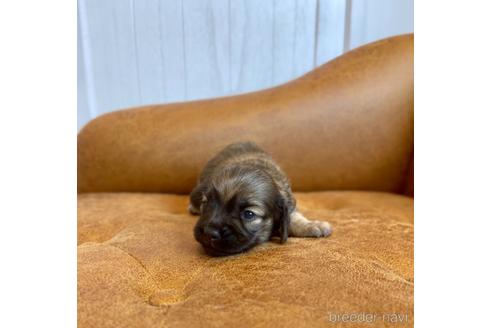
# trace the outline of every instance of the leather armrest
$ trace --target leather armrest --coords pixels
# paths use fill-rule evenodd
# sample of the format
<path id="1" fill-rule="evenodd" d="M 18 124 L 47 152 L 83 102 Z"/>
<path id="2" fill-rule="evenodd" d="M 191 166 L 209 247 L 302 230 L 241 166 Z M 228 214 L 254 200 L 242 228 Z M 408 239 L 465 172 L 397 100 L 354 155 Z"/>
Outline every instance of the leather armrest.
<path id="1" fill-rule="evenodd" d="M 405 35 L 387 39 L 358 48 L 339 57 L 298 79 L 274 88 L 241 95 L 207 100 L 143 107 L 109 113 L 93 120 L 80 131 L 78 138 L 78 192 L 125 191 L 187 193 L 191 190 L 201 169 L 208 159 L 228 143 L 243 140 L 253 140 L 271 153 L 291 179 L 294 191 L 332 190 L 374 190 L 404 193 L 413 151 L 413 35 Z"/>

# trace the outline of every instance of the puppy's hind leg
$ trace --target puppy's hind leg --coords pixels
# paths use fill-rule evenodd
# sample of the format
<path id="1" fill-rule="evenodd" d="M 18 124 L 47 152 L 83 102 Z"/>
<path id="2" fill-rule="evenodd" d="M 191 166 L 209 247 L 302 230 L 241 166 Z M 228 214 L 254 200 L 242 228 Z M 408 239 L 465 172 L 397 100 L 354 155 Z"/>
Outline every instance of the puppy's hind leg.
<path id="1" fill-rule="evenodd" d="M 331 235 L 332 231 L 332 227 L 328 222 L 322 221 L 312 221 L 307 219 L 303 214 L 296 210 L 290 216 L 291 220 L 289 226 L 289 236 L 296 237 L 325 237 Z"/>

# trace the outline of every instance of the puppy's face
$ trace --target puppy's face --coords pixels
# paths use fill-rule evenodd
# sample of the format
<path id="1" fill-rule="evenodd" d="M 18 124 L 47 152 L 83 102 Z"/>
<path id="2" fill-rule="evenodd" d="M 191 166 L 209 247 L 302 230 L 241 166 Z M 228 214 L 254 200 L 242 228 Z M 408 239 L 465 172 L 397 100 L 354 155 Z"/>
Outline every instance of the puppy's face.
<path id="1" fill-rule="evenodd" d="M 210 182 L 204 189 L 200 211 L 200 218 L 197 223 L 194 230 L 195 239 L 202 244 L 205 250 L 209 255 L 218 256 L 228 255 L 243 252 L 258 244 L 269 240 L 272 234 L 278 231 L 283 242 L 287 238 L 288 212 L 273 181 L 269 176 L 258 170 L 248 170 L 235 168 L 221 173 L 211 178 Z"/>

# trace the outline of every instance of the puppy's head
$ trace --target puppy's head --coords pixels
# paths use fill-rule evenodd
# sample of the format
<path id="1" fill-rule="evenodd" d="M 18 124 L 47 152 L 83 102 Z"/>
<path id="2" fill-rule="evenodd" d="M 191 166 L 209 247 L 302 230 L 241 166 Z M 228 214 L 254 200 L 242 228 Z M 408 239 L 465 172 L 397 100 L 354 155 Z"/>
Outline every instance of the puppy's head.
<path id="1" fill-rule="evenodd" d="M 200 218 L 197 223 L 194 230 L 195 239 L 202 244 L 207 254 L 215 256 L 223 256 L 243 252 L 257 245 L 270 239 L 272 233 L 280 236 L 281 243 L 285 241 L 288 235 L 289 215 L 286 202 L 271 177 L 261 170 L 241 167 L 234 167 L 225 170 L 211 177 L 204 189 L 200 211 Z"/>

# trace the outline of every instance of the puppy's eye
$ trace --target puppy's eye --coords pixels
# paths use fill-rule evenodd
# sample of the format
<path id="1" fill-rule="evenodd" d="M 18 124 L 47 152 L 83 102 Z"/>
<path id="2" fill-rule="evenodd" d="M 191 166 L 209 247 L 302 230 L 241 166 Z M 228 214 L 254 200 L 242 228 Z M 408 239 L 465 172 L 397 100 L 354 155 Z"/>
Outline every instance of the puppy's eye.
<path id="1" fill-rule="evenodd" d="M 247 210 L 243 211 L 242 211 L 240 215 L 242 220 L 251 220 L 255 218 L 256 218 L 256 214 L 254 212 Z"/>

